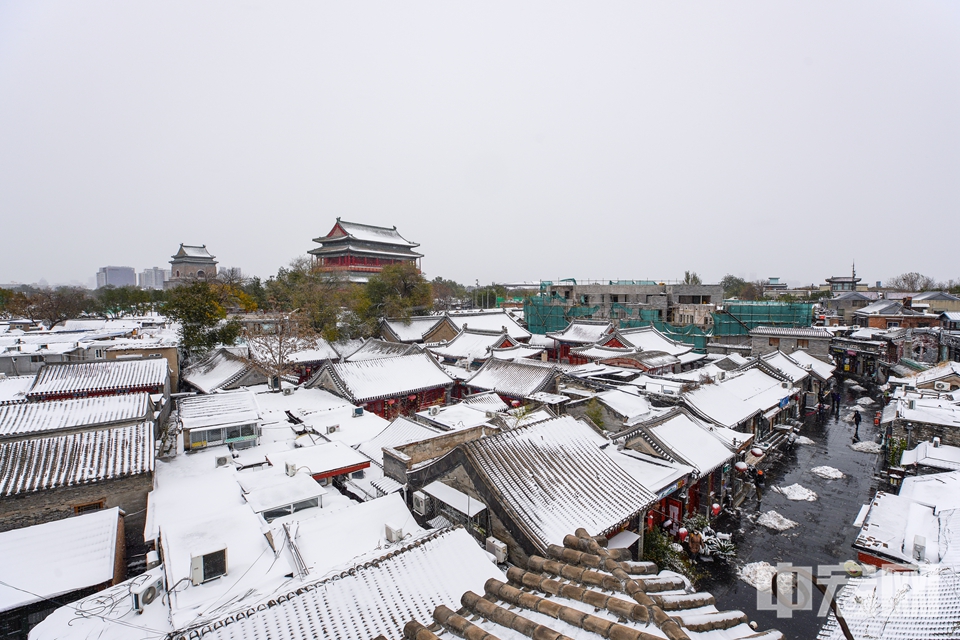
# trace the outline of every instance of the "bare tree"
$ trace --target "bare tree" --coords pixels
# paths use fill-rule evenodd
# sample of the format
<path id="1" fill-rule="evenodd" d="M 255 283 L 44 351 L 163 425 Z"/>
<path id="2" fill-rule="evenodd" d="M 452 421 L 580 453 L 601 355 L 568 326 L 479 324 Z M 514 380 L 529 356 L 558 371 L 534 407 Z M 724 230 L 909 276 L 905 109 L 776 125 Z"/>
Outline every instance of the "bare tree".
<path id="1" fill-rule="evenodd" d="M 929 290 L 937 287 L 937 284 L 933 277 L 926 276 L 916 272 L 908 272 L 887 280 L 887 286 L 898 291 L 909 292 L 917 292 Z"/>
<path id="2" fill-rule="evenodd" d="M 262 321 L 258 323 L 256 328 L 248 328 L 244 330 L 244 336 L 249 347 L 250 361 L 270 376 L 282 376 L 293 371 L 296 365 L 291 359 L 294 354 L 316 347 L 320 338 L 312 329 L 310 323 L 301 317 L 299 313 L 293 312 L 264 317 Z"/>

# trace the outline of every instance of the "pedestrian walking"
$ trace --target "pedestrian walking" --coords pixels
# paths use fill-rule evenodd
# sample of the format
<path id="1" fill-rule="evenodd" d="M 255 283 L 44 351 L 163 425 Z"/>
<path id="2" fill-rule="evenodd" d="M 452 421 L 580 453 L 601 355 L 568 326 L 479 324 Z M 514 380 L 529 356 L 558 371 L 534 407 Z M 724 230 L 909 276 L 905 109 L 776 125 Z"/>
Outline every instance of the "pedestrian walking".
<path id="1" fill-rule="evenodd" d="M 861 414 L 857 411 L 856 411 L 853 418 L 854 423 L 857 430 L 858 430 L 862 420 Z"/>
<path id="2" fill-rule="evenodd" d="M 703 537 L 699 530 L 695 530 L 688 538 L 688 542 L 691 560 L 695 562 L 699 561 L 700 555 L 702 549 Z"/>

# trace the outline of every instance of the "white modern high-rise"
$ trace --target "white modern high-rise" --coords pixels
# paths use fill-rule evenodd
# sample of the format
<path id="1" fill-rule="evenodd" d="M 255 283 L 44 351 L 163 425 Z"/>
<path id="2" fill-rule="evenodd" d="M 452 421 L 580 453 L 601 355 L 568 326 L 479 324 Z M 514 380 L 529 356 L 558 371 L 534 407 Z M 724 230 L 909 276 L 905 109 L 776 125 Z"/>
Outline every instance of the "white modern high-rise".
<path id="1" fill-rule="evenodd" d="M 156 267 L 146 269 L 139 274 L 139 287 L 142 289 L 164 289 L 164 283 L 168 278 L 169 271 Z"/>

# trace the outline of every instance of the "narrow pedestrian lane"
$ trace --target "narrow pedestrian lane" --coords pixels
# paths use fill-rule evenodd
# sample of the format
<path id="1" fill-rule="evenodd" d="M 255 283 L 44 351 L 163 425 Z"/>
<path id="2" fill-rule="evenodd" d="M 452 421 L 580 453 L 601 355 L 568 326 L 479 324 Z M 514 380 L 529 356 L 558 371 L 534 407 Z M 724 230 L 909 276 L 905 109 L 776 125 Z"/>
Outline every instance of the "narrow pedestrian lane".
<path id="1" fill-rule="evenodd" d="M 819 424 L 813 415 L 808 417 L 800 434 L 813 443 L 795 445 L 793 450 L 778 453 L 766 468 L 766 484 L 760 505 L 752 494 L 741 506 L 739 516 L 725 517 L 718 521 L 717 528 L 734 534 L 738 555 L 736 566 L 707 566 L 708 577 L 701 587 L 714 593 L 719 609 L 741 609 L 762 628 L 778 628 L 789 639 L 812 640 L 825 620 L 817 615 L 822 597 L 817 591 L 812 611 L 793 612 L 791 619 L 777 618 L 775 611 L 757 611 L 757 589 L 738 577 L 737 569 L 749 563 L 765 562 L 775 566 L 779 561 L 812 568 L 815 574 L 818 565 L 837 565 L 857 557 L 851 546 L 859 530 L 851 526 L 861 506 L 872 498 L 878 486 L 876 477 L 879 454 L 858 452 L 852 448 L 854 427 L 851 417 L 856 408 L 864 418 L 858 432 L 862 442 L 875 442 L 878 430 L 873 423 L 873 415 L 879 404 L 865 410 L 856 404 L 857 394 L 844 390 L 840 419 L 832 415 Z M 771 510 L 797 523 L 796 527 L 780 532 L 757 523 L 758 516 Z M 816 501 L 791 500 L 774 489 L 795 484 L 817 493 Z M 840 479 L 826 479 L 811 472 L 816 467 L 833 467 L 845 475 Z M 788 493 L 803 494 L 798 488 Z"/>

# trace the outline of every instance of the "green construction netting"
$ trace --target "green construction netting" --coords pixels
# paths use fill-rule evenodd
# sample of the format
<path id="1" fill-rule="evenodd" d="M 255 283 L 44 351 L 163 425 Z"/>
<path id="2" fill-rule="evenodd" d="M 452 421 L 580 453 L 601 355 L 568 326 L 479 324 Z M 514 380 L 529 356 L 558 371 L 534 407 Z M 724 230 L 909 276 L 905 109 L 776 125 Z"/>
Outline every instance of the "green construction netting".
<path id="1" fill-rule="evenodd" d="M 812 325 L 814 303 L 802 303 L 790 302 L 725 300 L 723 306 L 723 310 L 712 314 L 714 319 L 713 333 L 717 336 L 725 336 L 748 335 L 749 331 L 759 326 L 786 327 L 803 327 Z"/>

